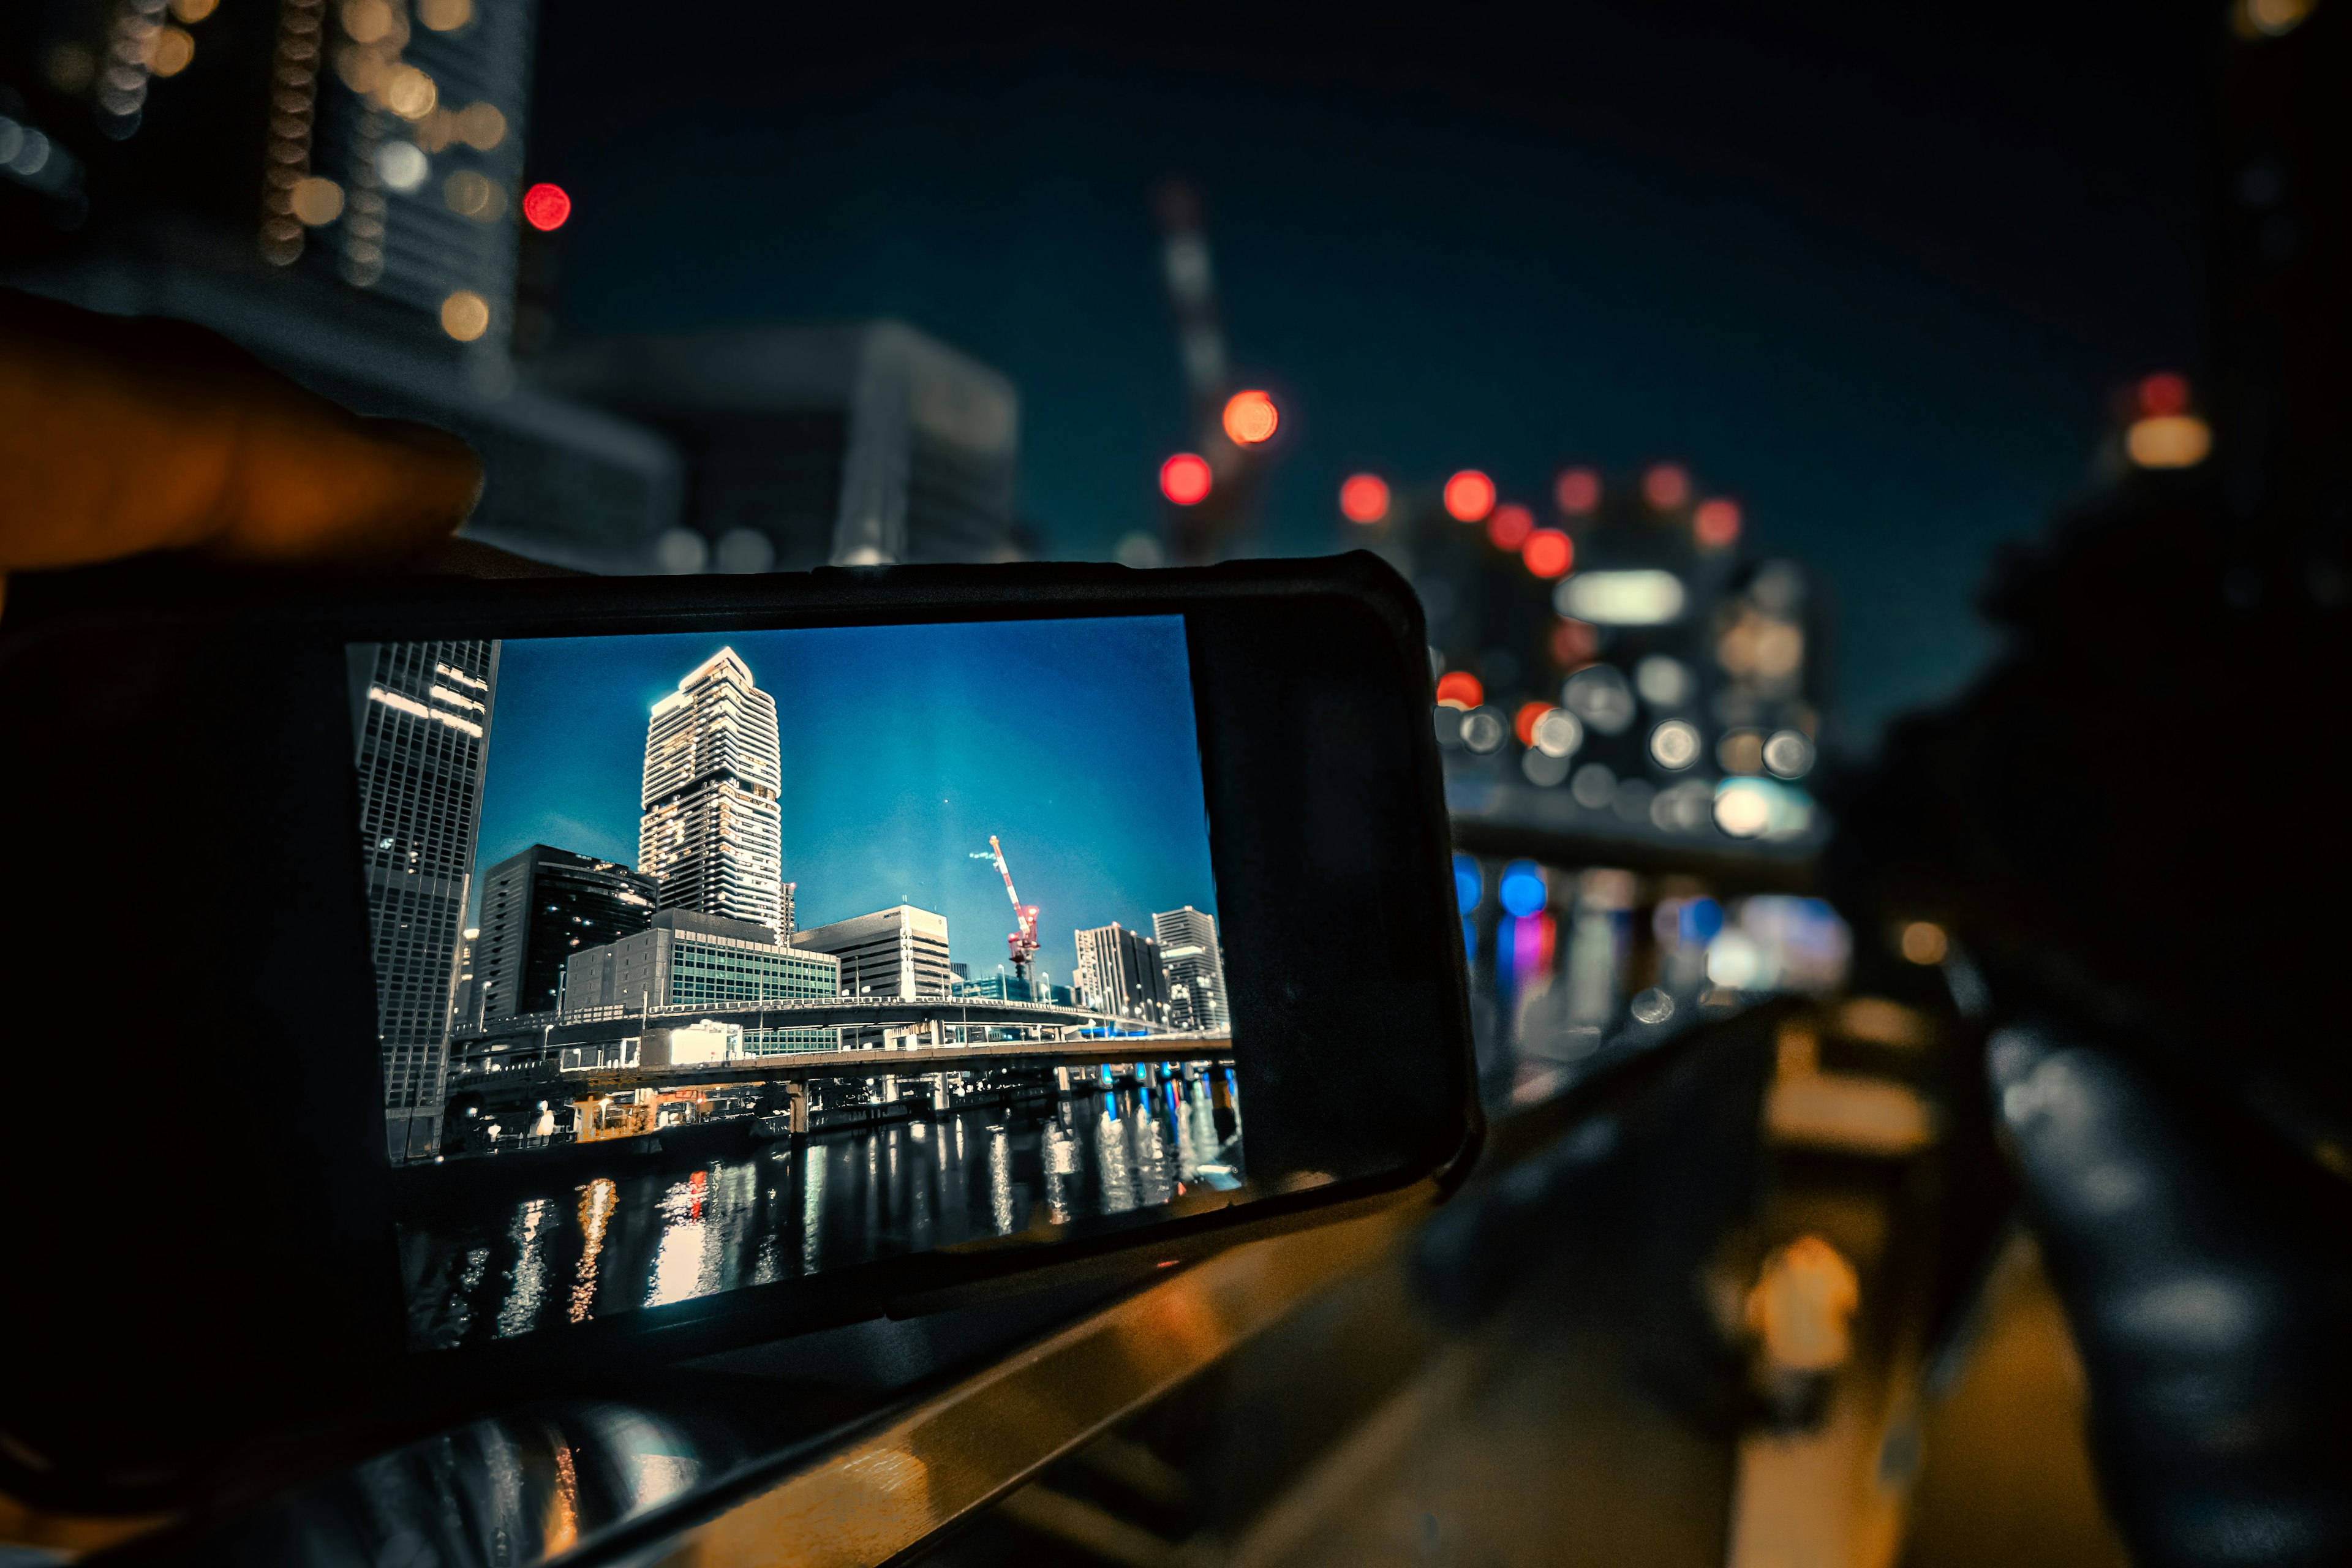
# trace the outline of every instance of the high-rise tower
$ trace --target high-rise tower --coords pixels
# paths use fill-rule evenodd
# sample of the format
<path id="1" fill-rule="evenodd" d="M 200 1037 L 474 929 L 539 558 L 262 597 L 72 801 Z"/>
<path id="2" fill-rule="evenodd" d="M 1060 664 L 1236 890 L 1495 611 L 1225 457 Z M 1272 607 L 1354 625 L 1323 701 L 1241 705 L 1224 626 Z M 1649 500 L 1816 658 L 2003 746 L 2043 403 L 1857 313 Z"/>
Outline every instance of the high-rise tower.
<path id="1" fill-rule="evenodd" d="M 745 920 L 778 931 L 784 928 L 783 887 L 781 874 L 780 740 L 774 699 L 758 689 L 750 669 L 730 648 L 724 648 L 690 672 L 650 713 L 643 781 L 638 870 L 656 881 L 660 907 Z"/>
<path id="2" fill-rule="evenodd" d="M 351 650 L 362 842 L 376 976 L 388 1152 L 394 1161 L 430 1158 L 438 1149 L 451 1004 L 479 814 L 485 753 L 496 685 L 499 643 L 480 640 L 356 645 Z"/>
<path id="3" fill-rule="evenodd" d="M 1169 984 L 1169 1023 L 1174 1028 L 1212 1032 L 1231 1027 L 1214 917 L 1186 905 L 1178 910 L 1153 914 L 1154 937 Z"/>

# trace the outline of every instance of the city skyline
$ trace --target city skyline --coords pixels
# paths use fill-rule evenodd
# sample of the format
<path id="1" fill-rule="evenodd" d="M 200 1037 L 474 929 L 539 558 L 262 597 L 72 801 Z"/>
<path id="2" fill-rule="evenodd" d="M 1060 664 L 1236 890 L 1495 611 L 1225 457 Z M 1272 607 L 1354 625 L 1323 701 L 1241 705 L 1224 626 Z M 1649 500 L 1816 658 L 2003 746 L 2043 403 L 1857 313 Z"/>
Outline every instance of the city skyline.
<path id="1" fill-rule="evenodd" d="M 798 925 L 804 929 L 908 902 L 948 917 L 952 957 L 980 977 L 1003 965 L 1013 912 L 992 865 L 975 858 L 992 832 L 1004 838 L 1025 901 L 1040 906 L 1047 932 L 1145 921 L 1159 909 L 1215 906 L 1181 618 L 1160 616 L 507 641 L 502 653 L 500 710 L 491 737 L 476 874 L 535 843 L 637 864 L 648 714 L 725 647 L 775 700 L 782 760 L 782 879 L 797 885 Z M 1076 953 L 1055 942 L 1040 955 L 1045 971 L 1066 983 Z"/>

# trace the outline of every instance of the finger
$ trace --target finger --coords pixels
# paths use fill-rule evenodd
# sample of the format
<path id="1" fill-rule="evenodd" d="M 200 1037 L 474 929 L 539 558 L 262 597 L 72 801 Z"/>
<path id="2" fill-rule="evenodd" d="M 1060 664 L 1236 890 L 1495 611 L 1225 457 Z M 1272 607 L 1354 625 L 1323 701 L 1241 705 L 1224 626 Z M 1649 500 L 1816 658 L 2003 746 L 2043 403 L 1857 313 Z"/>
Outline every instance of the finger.
<path id="1" fill-rule="evenodd" d="M 391 557 L 411 552 L 451 533 L 471 510 L 482 483 L 478 459 L 456 437 L 402 421 L 362 419 L 309 392 L 215 334 L 177 322 L 108 317 L 0 290 L 0 569 L 77 565 L 162 548 L 197 548 L 253 559 Z"/>

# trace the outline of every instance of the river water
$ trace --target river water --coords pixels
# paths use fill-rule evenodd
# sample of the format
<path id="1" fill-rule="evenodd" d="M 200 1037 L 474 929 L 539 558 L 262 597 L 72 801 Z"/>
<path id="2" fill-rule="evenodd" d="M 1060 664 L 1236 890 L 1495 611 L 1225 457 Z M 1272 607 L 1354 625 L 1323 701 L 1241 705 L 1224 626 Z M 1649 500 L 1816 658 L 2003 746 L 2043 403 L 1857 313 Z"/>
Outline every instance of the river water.
<path id="1" fill-rule="evenodd" d="M 761 1146 L 690 1165 L 644 1170 L 646 1156 L 616 1152 L 610 1174 L 580 1175 L 578 1165 L 540 1190 L 506 1187 L 475 1212 L 403 1224 L 400 1240 L 412 1348 L 449 1348 L 725 1292 L 893 1256 L 1160 1205 L 1200 1187 L 1232 1188 L 1241 1180 L 1241 1136 L 1229 1069 L 1207 1068 L 1196 1081 L 1111 1089 L 1008 1105 L 920 1112 L 929 1119 Z"/>

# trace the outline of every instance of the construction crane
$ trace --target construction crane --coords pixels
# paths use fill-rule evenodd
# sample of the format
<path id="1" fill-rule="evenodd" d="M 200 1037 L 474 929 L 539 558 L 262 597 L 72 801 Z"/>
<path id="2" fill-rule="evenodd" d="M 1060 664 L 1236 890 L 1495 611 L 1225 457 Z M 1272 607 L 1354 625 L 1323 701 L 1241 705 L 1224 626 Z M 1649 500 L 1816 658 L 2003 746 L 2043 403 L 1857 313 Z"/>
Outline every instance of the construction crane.
<path id="1" fill-rule="evenodd" d="M 994 863 L 1002 877 L 1016 918 L 1016 930 L 1006 936 L 1012 963 L 1017 977 L 1026 985 L 1030 982 L 1032 962 L 1040 946 L 1037 935 L 1038 908 L 1023 904 L 1019 899 L 997 836 L 992 835 L 989 840 Z"/>

